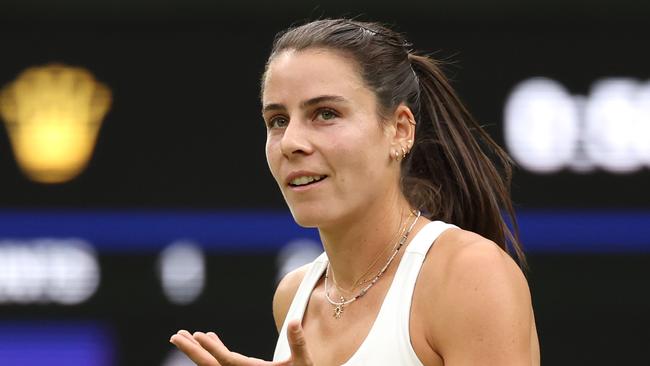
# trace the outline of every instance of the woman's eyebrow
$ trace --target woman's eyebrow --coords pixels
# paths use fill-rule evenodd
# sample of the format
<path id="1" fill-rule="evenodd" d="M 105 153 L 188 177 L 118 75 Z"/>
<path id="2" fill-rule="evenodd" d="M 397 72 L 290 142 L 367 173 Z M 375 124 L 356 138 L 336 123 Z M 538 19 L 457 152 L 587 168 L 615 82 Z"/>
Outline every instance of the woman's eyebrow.
<path id="1" fill-rule="evenodd" d="M 340 102 L 346 103 L 349 101 L 342 96 L 332 95 L 323 95 L 321 96 L 315 97 L 302 102 L 299 106 L 303 109 L 324 102 Z M 262 113 L 270 111 L 283 111 L 287 109 L 284 105 L 277 103 L 271 103 L 263 106 Z"/>
<path id="2" fill-rule="evenodd" d="M 273 104 L 268 104 L 262 107 L 262 113 L 264 113 L 270 111 L 286 110 L 286 108 L 284 105 L 276 103 L 271 103 Z"/>
<path id="3" fill-rule="evenodd" d="M 301 103 L 301 108 L 305 109 L 305 108 L 318 104 L 322 102 L 347 102 L 347 100 L 341 96 L 333 95 L 324 95 L 313 98 L 312 98 Z"/>

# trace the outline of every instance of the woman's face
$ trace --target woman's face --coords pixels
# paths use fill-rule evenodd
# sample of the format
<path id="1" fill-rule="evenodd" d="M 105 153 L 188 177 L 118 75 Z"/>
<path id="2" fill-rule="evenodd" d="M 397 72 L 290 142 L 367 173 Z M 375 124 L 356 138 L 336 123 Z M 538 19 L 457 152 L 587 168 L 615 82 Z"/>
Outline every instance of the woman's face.
<path id="1" fill-rule="evenodd" d="M 308 49 L 301 51 L 290 50 L 277 55 L 269 65 L 264 82 L 262 99 L 263 115 L 267 128 L 266 156 L 269 167 L 297 223 L 307 227 L 325 227 L 350 220 L 370 209 L 397 186 L 399 172 L 390 160 L 391 139 L 389 129 L 383 128 L 378 116 L 375 95 L 363 82 L 354 62 L 339 53 L 322 49 Z"/>

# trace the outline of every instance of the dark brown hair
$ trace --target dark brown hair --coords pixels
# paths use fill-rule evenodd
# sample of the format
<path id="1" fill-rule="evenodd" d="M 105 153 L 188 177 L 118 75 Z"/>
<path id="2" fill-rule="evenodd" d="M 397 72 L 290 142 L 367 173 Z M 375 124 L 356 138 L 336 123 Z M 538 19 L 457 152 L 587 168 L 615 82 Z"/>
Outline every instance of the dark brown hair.
<path id="1" fill-rule="evenodd" d="M 431 219 L 443 220 L 479 234 L 495 242 L 513 256 L 525 268 L 525 258 L 518 236 L 518 229 L 509 190 L 511 177 L 511 159 L 478 124 L 463 104 L 439 67 L 439 62 L 427 56 L 414 53 L 410 45 L 402 35 L 380 24 L 344 19 L 324 19 L 291 28 L 277 35 L 267 65 L 280 53 L 287 50 L 303 50 L 309 48 L 324 48 L 342 52 L 357 62 L 363 81 L 377 96 L 379 116 L 389 116 L 399 104 L 404 103 L 412 110 L 416 119 L 415 141 L 411 153 L 402 161 L 401 180 L 402 191 L 412 206 L 421 210 Z"/>

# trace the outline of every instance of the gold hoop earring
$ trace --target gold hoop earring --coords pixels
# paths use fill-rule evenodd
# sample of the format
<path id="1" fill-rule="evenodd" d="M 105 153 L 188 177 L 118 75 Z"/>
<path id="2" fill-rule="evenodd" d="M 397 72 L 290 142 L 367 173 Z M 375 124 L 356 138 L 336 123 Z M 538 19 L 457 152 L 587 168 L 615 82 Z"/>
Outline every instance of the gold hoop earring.
<path id="1" fill-rule="evenodd" d="M 402 154 L 402 159 L 405 159 L 407 155 L 407 152 L 403 146 L 401 146 Z"/>

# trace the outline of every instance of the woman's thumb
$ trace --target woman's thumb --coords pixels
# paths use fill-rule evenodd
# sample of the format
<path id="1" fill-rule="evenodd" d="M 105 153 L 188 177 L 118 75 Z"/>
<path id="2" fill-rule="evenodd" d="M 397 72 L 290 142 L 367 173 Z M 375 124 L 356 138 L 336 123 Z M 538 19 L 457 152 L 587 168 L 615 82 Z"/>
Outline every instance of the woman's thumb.
<path id="1" fill-rule="evenodd" d="M 306 342 L 301 324 L 298 320 L 292 320 L 287 327 L 287 332 L 288 342 L 291 350 L 292 356 L 293 361 L 295 366 L 302 365 L 312 365 L 311 360 L 307 350 Z"/>

